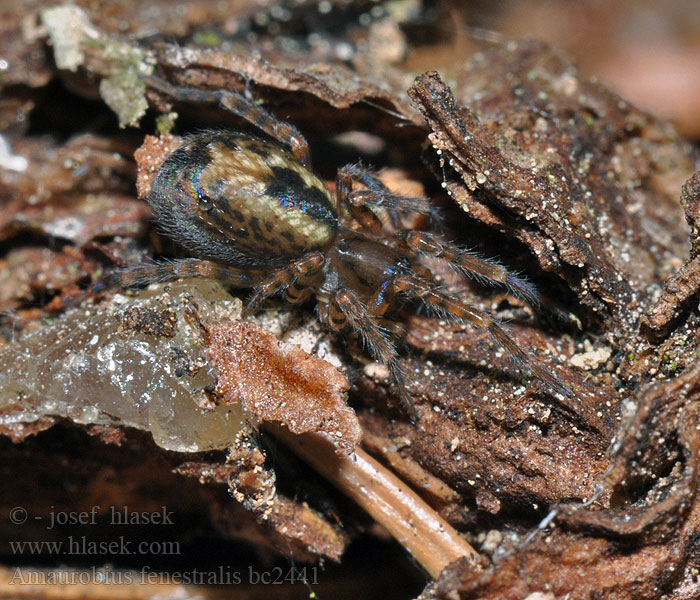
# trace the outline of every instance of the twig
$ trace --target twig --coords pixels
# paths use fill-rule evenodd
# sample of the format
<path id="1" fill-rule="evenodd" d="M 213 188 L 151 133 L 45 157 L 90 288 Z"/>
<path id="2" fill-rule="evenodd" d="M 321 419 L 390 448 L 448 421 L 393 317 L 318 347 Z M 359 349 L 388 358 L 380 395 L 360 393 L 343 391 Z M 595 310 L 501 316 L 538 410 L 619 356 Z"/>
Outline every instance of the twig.
<path id="1" fill-rule="evenodd" d="M 363 508 L 397 540 L 402 544 L 425 569 L 431 577 L 436 578 L 444 568 L 460 558 L 467 557 L 477 566 L 480 562 L 479 554 L 442 518 L 421 498 L 403 482 L 360 448 L 356 449 L 354 456 L 341 457 L 336 454 L 332 442 L 325 434 L 317 433 L 298 436 L 292 434 L 285 428 L 276 424 L 266 423 L 264 427 L 281 440 L 315 469 Z"/>

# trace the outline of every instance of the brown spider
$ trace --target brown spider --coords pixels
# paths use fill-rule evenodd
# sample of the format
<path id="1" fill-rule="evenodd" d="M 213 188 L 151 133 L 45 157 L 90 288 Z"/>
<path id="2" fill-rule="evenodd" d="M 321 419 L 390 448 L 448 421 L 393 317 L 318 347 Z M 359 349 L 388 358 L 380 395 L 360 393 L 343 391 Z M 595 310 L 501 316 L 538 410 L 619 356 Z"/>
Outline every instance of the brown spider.
<path id="1" fill-rule="evenodd" d="M 253 288 L 245 314 L 256 312 L 265 298 L 281 292 L 290 303 L 301 303 L 316 293 L 319 319 L 337 331 L 349 329 L 361 338 L 373 359 L 387 366 L 405 407 L 412 412 L 412 403 L 404 387 L 397 352 L 388 329 L 383 325 L 388 308 L 400 297 L 413 298 L 441 317 L 487 329 L 502 346 L 557 392 L 569 393 L 552 374 L 531 361 L 529 357 L 490 315 L 443 291 L 420 262 L 422 256 L 442 259 L 460 272 L 500 286 L 535 304 L 539 299 L 533 287 L 495 262 L 487 260 L 439 239 L 431 233 L 412 230 L 387 231 L 378 214 L 382 210 L 397 224 L 400 213 L 431 214 L 432 208 L 426 199 L 395 196 L 372 174 L 358 165 L 348 165 L 338 170 L 336 198 L 309 169 L 309 148 L 297 128 L 276 118 L 236 93 L 177 87 L 157 78 L 148 78 L 148 85 L 178 101 L 215 102 L 261 129 L 273 141 L 245 133 L 219 130 L 204 131 L 190 136 L 165 160 L 155 179 L 148 200 L 161 231 L 198 257 L 140 266 L 118 273 L 117 282 L 126 286 L 193 276 L 213 277 L 239 288 Z M 351 229 L 349 219 L 361 226 Z"/>

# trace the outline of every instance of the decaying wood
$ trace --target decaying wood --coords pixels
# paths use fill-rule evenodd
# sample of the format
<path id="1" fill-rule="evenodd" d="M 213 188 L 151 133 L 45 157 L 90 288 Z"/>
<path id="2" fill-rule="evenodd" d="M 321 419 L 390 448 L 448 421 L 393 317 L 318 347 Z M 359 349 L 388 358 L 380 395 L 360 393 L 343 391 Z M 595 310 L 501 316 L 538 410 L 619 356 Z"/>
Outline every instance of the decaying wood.
<path id="1" fill-rule="evenodd" d="M 352 139 L 350 152 L 373 155 L 393 190 L 411 195 L 421 188 L 443 212 L 448 236 L 526 275 L 547 300 L 538 308 L 434 266 L 448 288 L 504 321 L 515 340 L 574 393 L 557 396 L 521 370 L 487 333 L 406 311 L 401 364 L 417 406 L 415 423 L 401 415 L 382 370 L 351 344 L 347 353 L 313 322 L 312 314 L 281 308 L 250 325 L 225 311 L 212 311 L 194 345 L 208 348 L 210 375 L 219 381 L 205 391 L 212 403 L 247 401 L 260 421 L 288 421 L 295 432 L 324 431 L 336 435 L 333 452 L 300 455 L 333 481 L 332 465 L 351 460 L 356 446 L 362 465 L 376 460 L 393 471 L 434 512 L 414 528 L 447 527 L 429 540 L 446 542 L 422 561 L 434 579 L 422 597 L 451 599 L 597 597 L 628 599 L 698 597 L 700 503 L 697 498 L 700 313 L 699 154 L 666 124 L 584 77 L 557 52 L 535 41 L 497 44 L 467 61 L 459 57 L 448 71 L 413 73 L 396 63 L 408 44 L 395 17 L 338 35 L 356 51 L 342 66 L 330 52 L 334 44 L 314 46 L 312 56 L 274 43 L 271 31 L 238 38 L 233 26 L 251 25 L 259 7 L 254 3 L 214 3 L 153 23 L 153 14 L 83 14 L 78 57 L 69 67 L 49 57 L 67 49 L 43 14 L 20 20 L 20 9 L 13 13 L 14 29 L 0 42 L 12 68 L 3 80 L 0 131 L 11 143 L 0 168 L 0 301 L 3 356 L 14 356 L 23 335 L 48 335 L 66 321 L 63 314 L 103 272 L 178 251 L 151 235 L 143 197 L 162 158 L 178 144 L 177 136 L 156 133 L 151 118 L 158 111 L 160 130 L 243 125 L 218 108 L 174 104 L 141 86 L 138 73 L 154 72 L 174 83 L 252 95 L 308 135 L 332 144 L 313 157 L 331 187 L 344 140 Z M 180 511 L 205 515 L 211 535 L 238 539 L 303 560 L 342 558 L 350 541 L 372 528 L 367 518 L 296 459 L 270 461 L 255 432 L 239 436 L 229 452 L 188 455 L 157 449 L 147 436 L 116 424 L 89 426 L 44 413 L 33 422 L 2 422 L 3 478 L 16 486 L 6 499 L 45 517 L 53 506 L 87 511 L 93 503 L 121 502 L 147 510 L 163 501 Z M 27 135 L 27 118 L 49 111 L 40 86 L 61 81 L 57 110 L 84 124 L 58 136 Z M 141 127 L 124 131 L 98 125 L 112 118 L 100 95 L 123 117 L 137 121 L 133 107 L 120 105 L 120 92 L 152 108 Z M 230 37 L 236 50 L 171 39 L 225 18 L 230 19 L 214 35 L 219 42 Z M 118 290 L 102 289 L 84 315 L 99 325 Z M 149 327 L 135 312 L 123 336 L 164 336 L 168 328 Z M 2 416 L 19 414 L 32 399 L 19 395 L 3 404 Z M 99 119 L 82 122 L 82 98 L 93 97 Z M 159 365 L 189 372 L 190 364 L 168 354 Z M 361 481 L 344 489 L 362 504 Z M 323 347 L 336 367 L 308 354 Z M 287 27 L 304 24 L 303 6 Z M 2 537 L 14 535 L 8 523 L 0 522 Z M 290 401 L 275 404 L 275 390 Z"/>

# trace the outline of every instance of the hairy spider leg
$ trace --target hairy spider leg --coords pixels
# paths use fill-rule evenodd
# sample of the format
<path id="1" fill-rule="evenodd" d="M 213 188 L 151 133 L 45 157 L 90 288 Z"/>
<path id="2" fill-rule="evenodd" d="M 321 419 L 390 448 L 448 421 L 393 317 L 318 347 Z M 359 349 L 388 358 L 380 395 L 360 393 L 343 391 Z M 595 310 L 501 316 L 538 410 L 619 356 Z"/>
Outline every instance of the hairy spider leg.
<path id="1" fill-rule="evenodd" d="M 482 257 L 473 252 L 463 249 L 444 241 L 429 233 L 408 230 L 396 233 L 406 244 L 410 250 L 419 255 L 433 257 L 444 260 L 452 267 L 466 276 L 488 284 L 502 286 L 515 296 L 537 307 L 542 306 L 543 299 L 532 284 L 525 279 L 515 275 L 494 260 Z"/>
<path id="2" fill-rule="evenodd" d="M 408 415 L 414 420 L 417 416 L 414 404 L 405 387 L 404 380 L 404 375 L 399 365 L 397 350 L 390 337 L 389 331 L 378 324 L 374 316 L 356 295 L 348 289 L 342 288 L 334 293 L 328 303 L 326 321 L 333 330 L 341 331 L 349 327 L 362 340 L 363 344 L 374 360 L 388 367 L 391 378 L 397 387 L 399 398 Z"/>
<path id="3" fill-rule="evenodd" d="M 204 90 L 183 86 L 176 86 L 164 80 L 154 76 L 148 76 L 143 78 L 148 86 L 179 101 L 184 102 L 213 103 L 218 102 L 221 107 L 237 115 L 288 147 L 295 158 L 304 166 L 310 166 L 310 154 L 308 143 L 296 127 L 286 122 L 277 119 L 263 108 L 235 92 L 226 90 Z"/>
<path id="4" fill-rule="evenodd" d="M 318 288 L 322 282 L 322 275 L 320 269 L 313 269 L 306 274 L 297 276 L 284 291 L 284 296 L 286 301 L 292 304 L 301 304 L 309 299 Z"/>
<path id="5" fill-rule="evenodd" d="M 299 259 L 280 269 L 275 271 L 256 286 L 243 311 L 243 317 L 256 313 L 264 299 L 280 292 L 284 292 L 298 280 L 305 279 L 308 283 L 317 281 L 315 276 L 323 266 L 325 259 L 322 252 L 316 251 L 304 255 Z"/>
<path id="6" fill-rule="evenodd" d="M 416 214 L 428 216 L 433 223 L 439 224 L 441 220 L 439 212 L 427 198 L 419 196 L 403 196 L 392 193 L 372 172 L 358 164 L 349 164 L 341 168 L 338 172 L 338 190 L 341 191 L 341 178 L 346 189 L 350 192 L 353 180 L 367 187 L 362 193 L 350 197 L 350 207 L 357 209 L 364 207 L 368 210 L 375 208 L 386 210 L 392 225 L 396 228 L 401 227 L 400 214 Z"/>
<path id="7" fill-rule="evenodd" d="M 233 287 L 240 288 L 252 288 L 264 277 L 264 271 L 241 270 L 209 261 L 193 258 L 179 259 L 147 264 L 142 264 L 109 273 L 102 277 L 92 288 L 93 293 L 100 293 L 109 283 L 123 287 L 137 287 L 159 282 L 166 282 L 181 278 L 200 277 L 220 280 Z"/>
<path id="8" fill-rule="evenodd" d="M 559 381 L 549 371 L 542 367 L 508 335 L 501 325 L 486 313 L 444 292 L 433 282 L 416 276 L 401 274 L 392 278 L 391 283 L 392 291 L 396 294 L 403 294 L 417 299 L 443 319 L 461 322 L 468 322 L 480 328 L 487 330 L 499 344 L 507 350 L 516 362 L 525 366 L 538 379 L 545 383 L 556 392 L 569 396 L 573 395 L 571 391 Z"/>
<path id="9" fill-rule="evenodd" d="M 353 183 L 355 180 L 342 169 L 338 171 L 336 189 L 336 196 L 339 204 L 346 206 L 352 217 L 363 227 L 375 234 L 380 234 L 384 225 L 376 214 L 366 205 L 371 203 L 375 196 L 374 192 L 370 190 L 352 190 Z"/>

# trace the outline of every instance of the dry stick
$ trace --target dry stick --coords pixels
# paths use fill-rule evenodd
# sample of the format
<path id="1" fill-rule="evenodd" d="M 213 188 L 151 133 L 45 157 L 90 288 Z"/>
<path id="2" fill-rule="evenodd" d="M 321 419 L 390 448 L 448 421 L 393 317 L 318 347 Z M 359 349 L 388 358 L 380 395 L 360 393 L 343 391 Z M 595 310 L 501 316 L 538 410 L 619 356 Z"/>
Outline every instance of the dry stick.
<path id="1" fill-rule="evenodd" d="M 467 557 L 477 567 L 480 562 L 479 554 L 443 519 L 421 498 L 403 482 L 359 447 L 353 456 L 345 457 L 338 456 L 330 439 L 323 433 L 293 435 L 285 428 L 276 424 L 266 423 L 265 428 L 269 430 L 314 468 L 364 509 L 410 552 L 413 557 L 422 565 L 432 578 L 436 578 L 445 567 L 460 558 Z"/>

